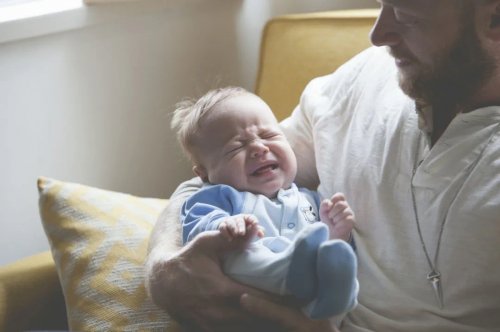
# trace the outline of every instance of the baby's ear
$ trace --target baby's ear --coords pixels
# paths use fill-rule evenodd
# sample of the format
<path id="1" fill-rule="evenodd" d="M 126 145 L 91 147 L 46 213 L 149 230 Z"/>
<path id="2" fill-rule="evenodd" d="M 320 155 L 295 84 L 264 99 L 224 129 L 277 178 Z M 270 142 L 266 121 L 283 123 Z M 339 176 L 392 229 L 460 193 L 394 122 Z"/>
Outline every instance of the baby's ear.
<path id="1" fill-rule="evenodd" d="M 208 175 L 205 168 L 203 166 L 199 165 L 194 165 L 192 169 L 195 174 L 196 175 L 201 178 L 202 181 L 207 182 L 208 182 Z"/>

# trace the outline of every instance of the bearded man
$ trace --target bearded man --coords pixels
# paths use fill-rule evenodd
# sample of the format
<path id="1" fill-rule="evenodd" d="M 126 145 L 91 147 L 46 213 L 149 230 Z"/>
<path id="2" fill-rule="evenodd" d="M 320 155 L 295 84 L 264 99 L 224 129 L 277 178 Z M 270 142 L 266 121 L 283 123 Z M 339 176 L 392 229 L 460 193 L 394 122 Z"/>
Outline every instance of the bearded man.
<path id="1" fill-rule="evenodd" d="M 163 248 L 175 236 L 165 230 L 169 218 L 177 218 L 175 210 L 195 187 L 186 184 L 177 192 L 169 209 L 160 219 L 152 239 L 148 268 L 153 299 L 182 322 L 190 322 L 192 330 L 223 331 L 396 331 L 483 332 L 500 331 L 500 0 L 380 0 L 381 11 L 371 33 L 371 41 L 376 46 L 361 53 L 331 75 L 315 79 L 305 89 L 300 104 L 282 126 L 297 156 L 299 166 L 297 184 L 318 188 L 322 196 L 329 197 L 336 192 L 344 192 L 358 218 L 354 233 L 357 250 L 360 290 L 357 307 L 333 324 L 325 321 L 311 321 L 294 308 L 231 281 L 221 273 L 217 255 L 226 245 L 215 236 L 201 237 L 171 257 Z"/>

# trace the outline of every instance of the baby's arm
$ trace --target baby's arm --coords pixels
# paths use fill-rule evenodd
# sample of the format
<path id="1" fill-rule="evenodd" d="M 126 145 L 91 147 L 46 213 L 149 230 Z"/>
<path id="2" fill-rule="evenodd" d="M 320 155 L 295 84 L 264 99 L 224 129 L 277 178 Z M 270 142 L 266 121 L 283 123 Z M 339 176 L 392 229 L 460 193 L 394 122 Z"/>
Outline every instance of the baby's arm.
<path id="1" fill-rule="evenodd" d="M 251 237 L 255 236 L 262 237 L 264 236 L 264 232 L 262 227 L 258 225 L 258 220 L 254 215 L 246 214 L 240 214 L 236 215 L 227 217 L 220 223 L 218 228 L 221 233 L 230 241 L 238 237 Z"/>
<path id="2" fill-rule="evenodd" d="M 351 236 L 351 232 L 355 223 L 355 218 L 354 214 L 342 193 L 336 193 L 329 199 L 325 199 L 321 202 L 320 209 L 320 217 L 322 221 L 328 225 L 330 233 L 330 239 L 341 239 L 349 242 Z"/>

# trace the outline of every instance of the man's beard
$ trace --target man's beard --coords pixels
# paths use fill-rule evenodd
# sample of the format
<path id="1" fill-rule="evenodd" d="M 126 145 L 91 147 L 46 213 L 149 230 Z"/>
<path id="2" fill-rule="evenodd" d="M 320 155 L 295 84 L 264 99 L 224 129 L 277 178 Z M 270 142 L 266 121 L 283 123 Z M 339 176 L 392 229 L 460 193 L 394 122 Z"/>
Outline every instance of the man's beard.
<path id="1" fill-rule="evenodd" d="M 400 73 L 400 86 L 404 92 L 418 103 L 429 106 L 438 111 L 444 108 L 447 112 L 454 111 L 453 114 L 447 114 L 452 118 L 458 110 L 467 105 L 471 98 L 491 76 L 496 67 L 495 60 L 483 49 L 472 24 L 466 24 L 457 40 L 448 51 L 435 60 L 434 65 L 421 69 L 417 74 L 407 77 Z"/>

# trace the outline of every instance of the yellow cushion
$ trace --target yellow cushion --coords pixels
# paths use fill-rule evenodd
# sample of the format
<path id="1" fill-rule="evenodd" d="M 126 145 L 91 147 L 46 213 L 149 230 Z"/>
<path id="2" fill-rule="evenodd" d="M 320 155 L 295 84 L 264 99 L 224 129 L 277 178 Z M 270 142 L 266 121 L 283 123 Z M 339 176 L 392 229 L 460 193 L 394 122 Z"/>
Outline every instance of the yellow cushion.
<path id="1" fill-rule="evenodd" d="M 63 182 L 47 178 L 39 178 L 38 183 L 40 198 L 40 212 L 44 228 L 49 240 L 64 294 L 70 330 L 79 331 L 179 331 L 178 326 L 161 310 L 149 300 L 144 285 L 144 270 L 143 266 L 146 255 L 148 238 L 155 221 L 166 204 L 167 200 L 137 197 L 121 193 L 103 190 L 78 184 Z"/>
<path id="2" fill-rule="evenodd" d="M 353 56 L 370 45 L 368 34 L 378 14 L 378 9 L 368 9 L 364 10 L 352 10 L 286 15 L 274 18 L 268 22 L 264 30 L 261 46 L 259 70 L 255 92 L 268 103 L 279 120 L 283 119 L 288 116 L 299 101 L 300 96 L 307 83 L 313 78 L 331 73 Z"/>

